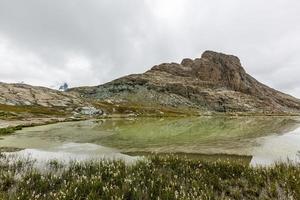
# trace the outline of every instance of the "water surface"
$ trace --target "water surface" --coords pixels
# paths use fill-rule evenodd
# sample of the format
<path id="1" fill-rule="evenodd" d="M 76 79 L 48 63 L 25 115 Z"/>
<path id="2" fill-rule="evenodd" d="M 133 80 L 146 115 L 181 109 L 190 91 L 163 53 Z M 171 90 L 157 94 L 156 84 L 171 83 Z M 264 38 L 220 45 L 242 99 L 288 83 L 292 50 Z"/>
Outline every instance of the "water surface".
<path id="1" fill-rule="evenodd" d="M 32 154 L 34 157 L 51 159 L 56 158 L 60 159 L 65 158 L 77 159 L 102 157 L 109 158 L 123 158 L 127 160 L 135 159 L 136 158 L 128 155 L 137 155 L 146 154 L 150 152 L 165 153 L 177 153 L 190 155 L 213 154 L 224 154 L 247 155 L 251 156 L 251 164 L 270 164 L 276 161 L 285 160 L 288 158 L 295 161 L 299 158 L 298 153 L 300 149 L 300 123 L 297 118 L 277 117 L 190 117 L 188 118 L 160 118 L 116 119 L 95 120 L 75 122 L 68 122 L 35 127 L 25 128 L 9 136 L 3 136 L 0 142 L 0 147 L 9 147 L 24 148 L 19 154 Z"/>

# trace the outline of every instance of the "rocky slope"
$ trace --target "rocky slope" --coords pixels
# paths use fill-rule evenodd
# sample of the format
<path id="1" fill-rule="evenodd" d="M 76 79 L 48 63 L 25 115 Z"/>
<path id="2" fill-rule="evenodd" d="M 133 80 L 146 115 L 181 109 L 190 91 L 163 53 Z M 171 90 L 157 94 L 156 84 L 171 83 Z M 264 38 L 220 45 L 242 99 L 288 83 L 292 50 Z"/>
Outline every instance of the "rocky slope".
<path id="1" fill-rule="evenodd" d="M 89 115 L 94 115 L 102 114 L 102 111 L 97 109 L 93 107 L 91 103 L 85 99 L 81 98 L 78 93 L 74 92 L 63 92 L 43 87 L 39 87 L 23 84 L 14 84 L 0 83 L 0 119 L 7 119 L 11 118 L 14 119 L 23 119 L 35 117 L 61 117 L 65 118 L 70 116 Z"/>
<path id="2" fill-rule="evenodd" d="M 12 105 L 16 106 L 17 105 L 23 105 L 30 106 L 37 105 L 35 106 L 54 107 L 64 107 L 82 104 L 83 100 L 79 98 L 78 93 L 70 93 L 72 92 L 66 93 L 62 92 L 43 87 L 39 87 L 23 84 L 14 84 L 0 83 L 0 104 Z"/>
<path id="3" fill-rule="evenodd" d="M 300 109 L 300 100 L 288 95 L 275 90 L 257 81 L 253 77 L 246 73 L 239 60 L 236 56 L 222 54 L 210 51 L 205 51 L 200 58 L 192 59 L 183 59 L 181 63 L 165 63 L 155 66 L 148 71 L 142 74 L 135 74 L 123 77 L 103 85 L 92 87 L 82 87 L 69 90 L 71 92 L 77 92 L 82 96 L 89 99 L 93 99 L 99 102 L 126 107 L 141 107 L 154 108 L 152 110 L 167 109 L 185 112 L 208 113 L 214 112 L 239 113 L 283 114 L 294 113 L 299 113 Z"/>

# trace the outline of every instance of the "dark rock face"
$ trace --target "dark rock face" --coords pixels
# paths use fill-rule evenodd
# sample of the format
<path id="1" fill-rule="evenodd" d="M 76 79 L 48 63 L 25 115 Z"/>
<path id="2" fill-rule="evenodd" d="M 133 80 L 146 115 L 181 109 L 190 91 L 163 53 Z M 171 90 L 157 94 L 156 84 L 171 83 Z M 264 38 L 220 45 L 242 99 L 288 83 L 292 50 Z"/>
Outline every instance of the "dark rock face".
<path id="1" fill-rule="evenodd" d="M 300 110 L 300 100 L 270 88 L 259 82 L 245 72 L 238 57 L 210 51 L 205 51 L 200 58 L 192 59 L 187 58 L 182 60 L 181 64 L 173 63 L 165 63 L 155 66 L 145 73 L 126 76 L 100 86 L 85 88 L 86 87 L 72 89 L 88 98 L 92 98 L 102 101 L 122 102 L 129 104 L 138 104 L 146 106 L 158 106 L 172 107 L 177 109 L 190 108 L 203 112 L 209 111 L 220 112 L 243 112 L 266 113 L 298 113 Z"/>

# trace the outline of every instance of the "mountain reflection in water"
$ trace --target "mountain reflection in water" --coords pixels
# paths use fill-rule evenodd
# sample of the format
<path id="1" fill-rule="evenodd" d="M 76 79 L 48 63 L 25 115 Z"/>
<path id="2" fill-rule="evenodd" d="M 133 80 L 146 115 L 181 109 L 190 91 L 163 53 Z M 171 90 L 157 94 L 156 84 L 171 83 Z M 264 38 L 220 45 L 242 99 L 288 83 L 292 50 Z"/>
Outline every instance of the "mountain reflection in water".
<path id="1" fill-rule="evenodd" d="M 118 119 L 106 119 L 94 121 L 68 122 L 36 127 L 26 128 L 9 136 L 3 136 L 0 142 L 0 147 L 11 147 L 42 150 L 52 152 L 57 152 L 58 147 L 70 143 L 89 143 L 107 147 L 115 152 L 131 155 L 135 154 L 146 154 L 151 152 L 160 153 L 177 153 L 189 155 L 201 154 L 226 155 L 224 154 L 247 155 L 252 156 L 251 164 L 269 164 L 279 160 L 288 158 L 292 160 L 298 160 L 297 152 L 300 150 L 300 129 L 298 128 L 300 124 L 297 118 L 287 117 L 188 117 L 184 118 L 156 118 Z M 82 148 L 80 152 L 84 153 L 86 149 Z M 64 152 L 61 148 L 59 152 Z"/>

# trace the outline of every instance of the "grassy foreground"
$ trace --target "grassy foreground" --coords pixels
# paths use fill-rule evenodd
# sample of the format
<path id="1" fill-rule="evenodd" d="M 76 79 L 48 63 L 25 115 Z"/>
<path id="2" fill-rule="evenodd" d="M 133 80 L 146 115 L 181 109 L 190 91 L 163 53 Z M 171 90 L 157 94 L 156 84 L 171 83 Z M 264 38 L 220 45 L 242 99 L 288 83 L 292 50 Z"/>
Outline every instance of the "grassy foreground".
<path id="1" fill-rule="evenodd" d="M 140 161 L 132 165 L 127 165 L 121 161 L 95 161 L 91 162 L 71 163 L 66 167 L 56 161 L 51 161 L 46 165 L 47 170 L 36 170 L 33 166 L 33 161 L 27 160 L 15 160 L 10 163 L 11 159 L 1 154 L 0 165 L 0 199 L 118 199 L 234 199 L 300 199 L 300 165 L 293 165 L 279 164 L 270 168 L 253 168 L 249 166 L 241 164 L 222 161 L 214 162 L 206 162 L 181 158 L 174 156 L 154 156 L 150 157 L 146 160 Z"/>

